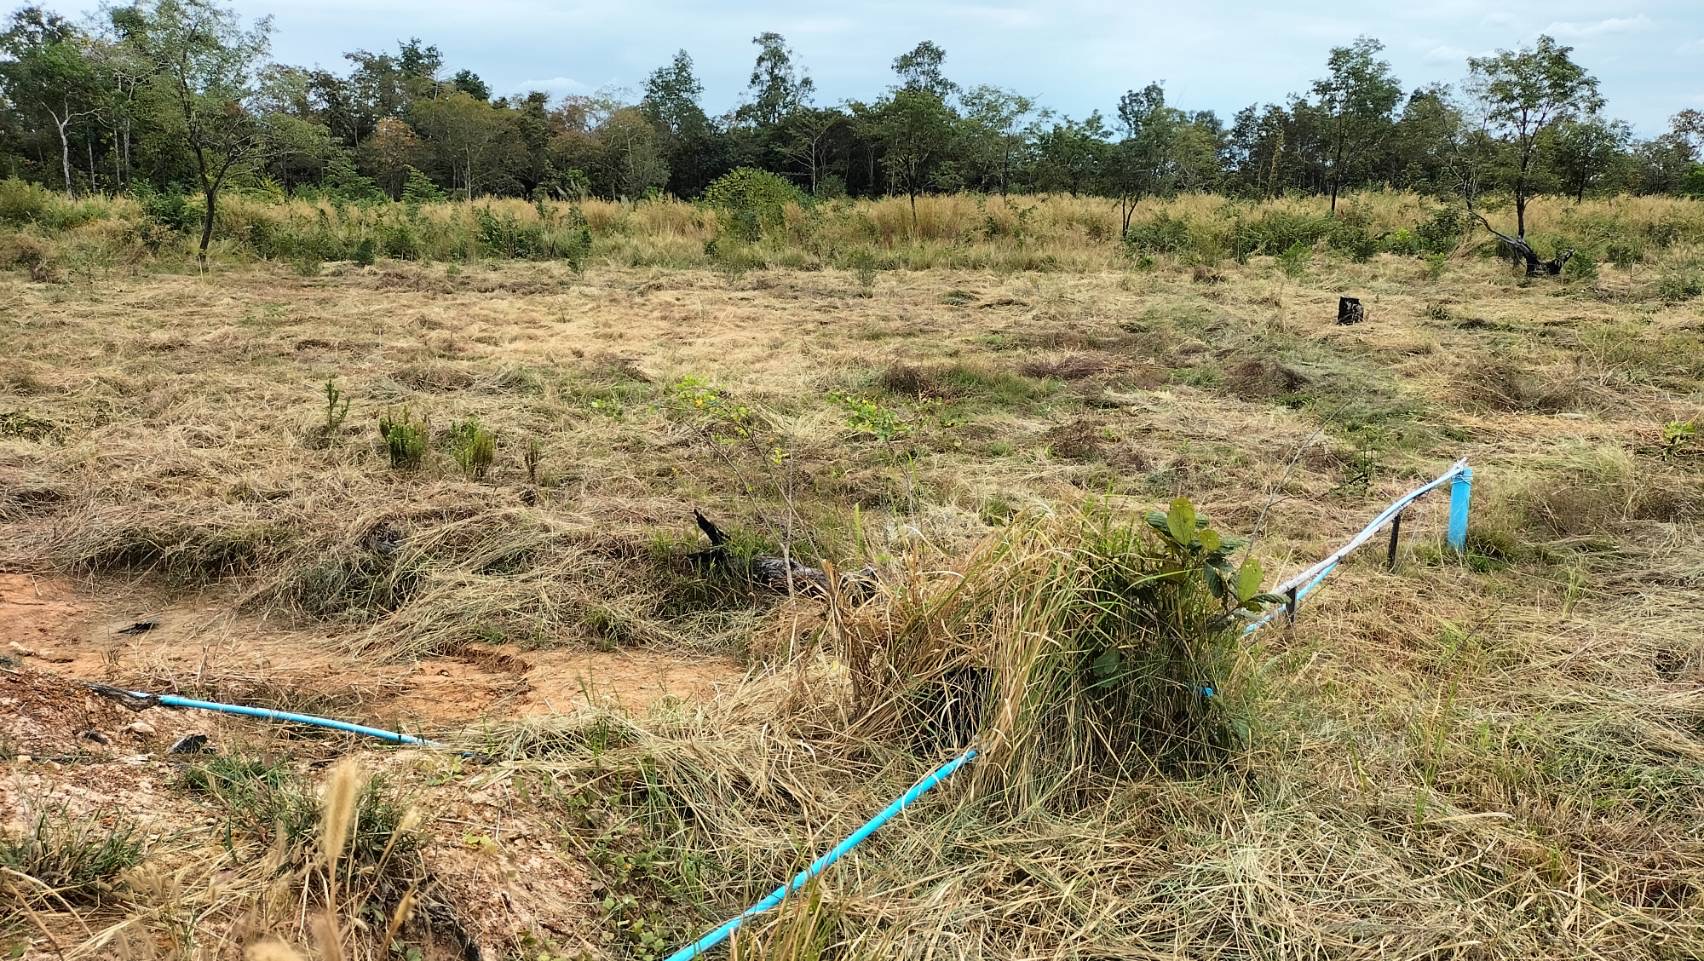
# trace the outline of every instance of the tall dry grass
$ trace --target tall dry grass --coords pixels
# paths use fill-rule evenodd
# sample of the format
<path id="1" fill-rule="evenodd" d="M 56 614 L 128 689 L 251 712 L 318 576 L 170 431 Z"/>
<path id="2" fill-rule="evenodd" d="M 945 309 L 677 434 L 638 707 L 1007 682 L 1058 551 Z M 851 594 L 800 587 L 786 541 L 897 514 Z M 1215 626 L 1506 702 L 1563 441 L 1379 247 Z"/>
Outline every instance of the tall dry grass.
<path id="1" fill-rule="evenodd" d="M 312 273 L 321 263 L 371 257 L 439 261 L 490 259 L 584 259 L 635 266 L 846 267 L 864 258 L 879 267 L 1026 270 L 1099 270 L 1127 263 L 1117 206 L 1106 198 L 1061 195 L 997 196 L 958 194 L 920 197 L 914 211 L 903 198 L 844 200 L 789 206 L 783 224 L 753 245 L 725 236 L 716 209 L 673 199 L 621 202 L 592 199 L 573 204 L 498 198 L 416 205 L 274 198 L 233 192 L 221 202 L 214 234 L 221 260 L 270 259 L 291 262 Z M 1131 231 L 1139 236 L 1176 224 L 1178 239 L 1159 248 L 1208 262 L 1283 251 L 1261 225 L 1283 224 L 1282 236 L 1327 237 L 1345 250 L 1416 253 L 1415 231 L 1442 212 L 1460 213 L 1447 201 L 1406 192 L 1371 191 L 1342 198 L 1337 220 L 1328 220 L 1325 199 L 1299 196 L 1250 203 L 1208 193 L 1148 199 L 1138 204 Z M 0 186 L 0 225 L 15 232 L 0 242 L 0 266 L 50 263 L 49 272 L 91 274 L 154 261 L 183 262 L 200 216 L 199 199 L 68 198 L 12 180 Z M 1704 202 L 1677 198 L 1624 196 L 1576 202 L 1558 197 L 1537 198 L 1528 213 L 1529 234 L 1543 247 L 1575 245 L 1597 262 L 1697 261 L 1685 248 L 1704 241 Z M 1456 226 L 1466 247 L 1490 253 L 1489 235 Z M 574 242 L 582 228 L 589 232 L 590 250 L 582 253 Z M 1481 204 L 1495 219 L 1503 214 L 1495 197 Z"/>

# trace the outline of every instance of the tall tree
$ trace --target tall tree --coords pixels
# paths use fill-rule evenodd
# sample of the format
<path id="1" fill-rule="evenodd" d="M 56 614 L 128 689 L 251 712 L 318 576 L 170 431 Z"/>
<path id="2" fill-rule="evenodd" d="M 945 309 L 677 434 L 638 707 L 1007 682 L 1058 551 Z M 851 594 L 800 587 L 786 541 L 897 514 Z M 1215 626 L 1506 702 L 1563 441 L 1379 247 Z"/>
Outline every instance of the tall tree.
<path id="1" fill-rule="evenodd" d="M 486 101 L 491 100 L 491 91 L 488 85 L 474 72 L 468 69 L 460 69 L 451 77 L 450 85 L 456 89 L 467 94 L 477 100 Z"/>
<path id="2" fill-rule="evenodd" d="M 1334 217 L 1339 193 L 1347 177 L 1353 176 L 1363 158 L 1375 153 L 1391 129 L 1393 112 L 1400 97 L 1400 88 L 1387 62 L 1377 57 L 1385 46 L 1373 37 L 1361 36 L 1348 46 L 1332 48 L 1327 61 L 1328 75 L 1314 83 L 1313 90 L 1325 121 L 1328 150 L 1326 174 L 1330 199 L 1330 214 Z"/>
<path id="3" fill-rule="evenodd" d="M 837 137 L 844 129 L 848 117 L 840 109 L 804 107 L 793 112 L 784 123 L 784 137 L 781 144 L 782 153 L 804 172 L 811 195 L 817 195 L 832 160 Z"/>
<path id="4" fill-rule="evenodd" d="M 1631 139 L 1631 130 L 1625 122 L 1607 119 L 1596 113 L 1579 118 L 1563 121 L 1554 128 L 1554 163 L 1566 189 L 1575 196 L 1576 202 L 1582 201 L 1589 190 L 1595 189 L 1625 152 Z"/>
<path id="5" fill-rule="evenodd" d="M 235 167 L 248 158 L 261 140 L 261 127 L 250 106 L 256 94 L 256 78 L 268 48 L 271 18 L 262 18 L 246 29 L 234 13 L 211 0 L 154 0 L 112 11 L 115 27 L 152 67 L 167 121 L 193 157 L 195 172 L 206 204 L 197 258 L 204 264 L 215 221 L 218 195 Z"/>
<path id="6" fill-rule="evenodd" d="M 658 140 L 656 130 L 640 110 L 629 108 L 615 110 L 597 129 L 598 138 L 603 148 L 603 175 L 613 197 L 639 199 L 653 189 L 663 187 L 668 182 L 669 170 Z"/>
<path id="7" fill-rule="evenodd" d="M 1143 196 L 1170 194 L 1177 184 L 1173 153 L 1183 121 L 1180 112 L 1167 106 L 1162 85 L 1155 81 L 1139 90 L 1127 91 L 1120 99 L 1117 112 L 1123 136 L 1107 156 L 1106 185 L 1119 201 L 1122 237 L 1127 235 L 1136 204 Z"/>
<path id="8" fill-rule="evenodd" d="M 415 129 L 435 147 L 443 170 L 448 170 L 451 189 L 460 189 L 470 199 L 491 179 L 492 171 L 486 164 L 504 145 L 510 131 L 505 111 L 458 89 L 439 98 L 417 101 L 411 111 Z"/>
<path id="9" fill-rule="evenodd" d="M 943 69 L 946 52 L 932 41 L 926 40 L 916 45 L 912 50 L 896 57 L 891 66 L 898 76 L 903 89 L 929 93 L 944 102 L 958 90 L 958 86 L 944 76 Z"/>
<path id="10" fill-rule="evenodd" d="M 1421 192 L 1444 193 L 1449 184 L 1449 172 L 1462 122 L 1460 110 L 1453 103 L 1447 85 L 1433 84 L 1416 89 L 1409 97 L 1387 143 L 1383 165 L 1387 178 L 1394 184 Z"/>
<path id="11" fill-rule="evenodd" d="M 362 144 L 362 166 L 393 199 L 400 199 L 409 171 L 420 163 L 424 148 L 414 130 L 401 118 L 385 117 L 378 121 L 376 131 Z"/>
<path id="12" fill-rule="evenodd" d="M 751 41 L 760 48 L 748 84 L 749 101 L 736 111 L 737 118 L 765 128 L 775 128 L 791 112 L 809 103 L 814 93 L 814 83 L 808 75 L 796 66 L 793 52 L 779 33 L 765 32 Z"/>
<path id="13" fill-rule="evenodd" d="M 1513 191 L 1516 209 L 1516 237 L 1524 242 L 1526 209 L 1532 195 L 1547 132 L 1557 123 L 1597 111 L 1604 103 L 1598 92 L 1598 81 L 1570 58 L 1572 47 L 1561 45 L 1548 35 L 1541 35 L 1534 46 L 1469 59 L 1469 90 L 1478 103 L 1484 130 L 1500 148 L 1507 181 Z"/>
<path id="14" fill-rule="evenodd" d="M 658 130 L 662 140 L 661 149 L 670 172 L 668 186 L 677 196 L 693 196 L 719 174 L 723 165 L 717 132 L 700 104 L 703 86 L 695 74 L 693 61 L 686 50 L 679 50 L 669 63 L 654 70 L 647 79 L 640 108 Z"/>
<path id="15" fill-rule="evenodd" d="M 1037 142 L 1037 177 L 1045 189 L 1062 189 L 1077 195 L 1098 181 L 1110 149 L 1108 138 L 1110 133 L 1100 113 L 1096 110 L 1079 122 L 1064 116 L 1042 133 Z"/>
<path id="16" fill-rule="evenodd" d="M 868 112 L 870 131 L 883 147 L 882 164 L 893 186 L 905 194 L 909 201 L 913 229 L 917 226 L 916 199 L 919 194 L 933 185 L 941 164 L 948 157 L 955 139 L 957 118 L 941 99 L 926 91 L 899 89 Z"/>
<path id="17" fill-rule="evenodd" d="M 995 86 L 980 85 L 965 90 L 960 98 L 963 118 L 959 153 L 967 183 L 983 190 L 995 190 L 1004 195 L 1039 133 L 1038 127 L 1049 115 L 1044 111 L 1039 111 L 1034 99 Z"/>
<path id="18" fill-rule="evenodd" d="M 49 119 L 58 137 L 64 190 L 73 193 L 69 130 L 73 123 L 96 114 L 101 106 L 101 91 L 91 57 L 89 39 L 61 16 L 30 5 L 15 12 L 6 31 L 0 35 L 0 51 L 6 55 L 0 62 L 0 86 L 15 105 Z"/>

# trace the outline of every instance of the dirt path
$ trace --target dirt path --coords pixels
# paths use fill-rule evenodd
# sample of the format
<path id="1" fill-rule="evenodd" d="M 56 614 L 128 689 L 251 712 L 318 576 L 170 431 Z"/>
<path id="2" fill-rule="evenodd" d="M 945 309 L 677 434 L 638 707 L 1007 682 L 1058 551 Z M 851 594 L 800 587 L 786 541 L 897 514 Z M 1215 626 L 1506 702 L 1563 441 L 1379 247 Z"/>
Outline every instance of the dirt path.
<path id="1" fill-rule="evenodd" d="M 85 680 L 324 714 L 375 725 L 440 734 L 488 721 L 574 710 L 594 701 L 640 712 L 663 698 L 707 699 L 742 676 L 733 662 L 645 651 L 523 650 L 487 645 L 411 664 L 365 664 L 319 634 L 277 628 L 229 614 L 216 604 L 165 604 L 141 591 L 98 596 L 64 579 L 0 573 L 0 832 L 21 837 L 40 815 L 111 827 L 125 821 L 141 825 L 156 870 L 184 873 L 223 871 L 219 806 L 181 789 L 181 770 L 194 759 L 171 751 L 187 735 L 205 735 L 208 750 L 306 757 L 305 770 L 329 763 L 327 751 L 358 750 L 366 770 L 386 773 L 408 803 L 426 813 L 422 850 L 434 895 L 454 909 L 454 939 L 426 946 L 422 957 L 437 961 L 476 956 L 510 956 L 531 938 L 576 950 L 575 956 L 604 957 L 593 885 L 587 867 L 558 841 L 556 827 L 535 812 L 517 810 L 513 786 L 429 752 L 362 750 L 370 741 L 299 740 L 304 731 L 208 712 L 158 709 L 133 710 L 78 683 Z M 57 958 L 53 943 L 78 944 L 88 935 L 64 917 L 53 916 L 53 936 L 22 946 L 26 960 Z"/>
<path id="2" fill-rule="evenodd" d="M 522 649 L 512 645 L 471 645 L 453 654 L 412 663 L 378 664 L 357 659 L 322 634 L 281 628 L 233 616 L 214 605 L 166 604 L 138 592 L 98 597 L 61 578 L 0 573 L 0 653 L 28 667 L 77 679 L 227 699 L 244 703 L 329 714 L 370 723 L 395 722 L 411 729 L 439 731 L 480 722 L 572 711 L 593 703 L 642 712 L 663 699 L 704 700 L 737 683 L 742 673 L 733 661 L 644 650 Z"/>

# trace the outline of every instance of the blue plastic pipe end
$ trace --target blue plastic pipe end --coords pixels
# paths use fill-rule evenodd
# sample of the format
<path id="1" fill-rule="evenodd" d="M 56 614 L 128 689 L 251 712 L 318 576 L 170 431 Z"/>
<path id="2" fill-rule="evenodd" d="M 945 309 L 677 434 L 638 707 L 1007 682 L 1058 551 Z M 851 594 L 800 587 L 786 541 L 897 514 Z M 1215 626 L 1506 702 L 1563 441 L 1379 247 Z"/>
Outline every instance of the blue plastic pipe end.
<path id="1" fill-rule="evenodd" d="M 1448 546 L 1458 554 L 1465 554 L 1471 496 L 1473 470 L 1465 465 L 1452 481 L 1447 537 Z"/>

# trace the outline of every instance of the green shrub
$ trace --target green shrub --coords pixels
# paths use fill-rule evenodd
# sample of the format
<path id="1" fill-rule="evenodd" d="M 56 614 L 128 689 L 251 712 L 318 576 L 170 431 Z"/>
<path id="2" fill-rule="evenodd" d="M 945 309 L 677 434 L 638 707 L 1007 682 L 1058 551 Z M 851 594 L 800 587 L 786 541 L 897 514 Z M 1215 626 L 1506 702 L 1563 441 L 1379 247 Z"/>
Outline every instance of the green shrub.
<path id="1" fill-rule="evenodd" d="M 1438 255 L 1448 255 L 1458 247 L 1466 231 L 1466 214 L 1455 206 L 1447 206 L 1438 209 L 1426 220 L 1413 229 L 1423 252 Z"/>
<path id="2" fill-rule="evenodd" d="M 375 263 L 376 257 L 376 244 L 372 236 L 365 236 L 356 244 L 352 259 L 359 266 L 369 266 Z"/>
<path id="3" fill-rule="evenodd" d="M 1128 252 L 1138 253 L 1178 254 L 1188 246 L 1190 238 L 1189 222 L 1183 218 L 1175 217 L 1167 213 L 1162 213 L 1150 220 L 1133 222 L 1123 241 Z"/>
<path id="4" fill-rule="evenodd" d="M 1645 254 L 1643 247 L 1637 240 L 1625 238 L 1619 238 L 1609 242 L 1606 248 L 1605 255 L 1607 260 L 1619 268 L 1628 269 L 1644 260 Z"/>
<path id="5" fill-rule="evenodd" d="M 171 232 L 182 233 L 201 226 L 202 212 L 200 203 L 192 203 L 183 193 L 172 191 L 139 193 L 137 198 L 143 211 L 145 222 Z"/>
<path id="6" fill-rule="evenodd" d="M 401 199 L 405 204 L 416 204 L 439 202 L 445 200 L 445 194 L 431 179 L 418 169 L 410 165 L 406 169 Z"/>
<path id="7" fill-rule="evenodd" d="M 859 296 L 867 298 L 873 296 L 877 275 L 877 260 L 873 251 L 866 247 L 857 247 L 847 257 L 848 265 L 854 272 L 858 286 Z"/>
<path id="8" fill-rule="evenodd" d="M 1579 250 L 1569 259 L 1564 268 L 1564 276 L 1567 280 L 1587 283 L 1594 282 L 1599 278 L 1597 261 L 1587 251 Z"/>
<path id="9" fill-rule="evenodd" d="M 1399 228 L 1384 236 L 1382 245 L 1385 252 L 1399 255 L 1418 256 L 1425 252 L 1425 244 L 1416 232 L 1407 228 Z"/>
<path id="10" fill-rule="evenodd" d="M 1333 221 L 1322 216 L 1296 213 L 1284 210 L 1263 211 L 1259 216 L 1249 221 L 1246 229 L 1255 249 L 1275 255 L 1299 244 L 1310 248 L 1332 234 Z"/>
<path id="11" fill-rule="evenodd" d="M 1311 247 L 1297 241 L 1277 255 L 1277 262 L 1281 270 L 1288 276 L 1294 278 L 1300 278 L 1305 274 L 1311 258 Z"/>
<path id="12" fill-rule="evenodd" d="M 1678 265 L 1667 269 L 1658 277 L 1657 290 L 1660 297 L 1667 302 L 1676 303 L 1686 301 L 1704 294 L 1704 271 L 1693 265 Z"/>
<path id="13" fill-rule="evenodd" d="M 422 258 L 423 246 L 419 232 L 415 225 L 406 220 L 395 219 L 381 225 L 378 232 L 378 240 L 379 252 L 384 256 L 401 260 L 416 260 Z"/>
<path id="14" fill-rule="evenodd" d="M 1342 210 L 1331 224 L 1328 240 L 1331 248 L 1347 253 L 1355 263 L 1369 261 L 1379 250 L 1379 239 L 1373 235 L 1367 216 L 1357 210 Z"/>
<path id="15" fill-rule="evenodd" d="M 789 181 L 771 172 L 748 167 L 739 167 L 718 178 L 705 188 L 702 198 L 704 203 L 718 212 L 722 230 L 735 238 L 751 243 L 783 224 L 788 204 L 805 204 L 805 196 Z"/>
<path id="16" fill-rule="evenodd" d="M 405 409 L 396 413 L 386 413 L 381 416 L 378 429 L 381 441 L 385 447 L 392 468 L 403 470 L 413 470 L 419 468 L 423 462 L 429 446 L 429 429 L 424 420 L 416 420 L 410 410 Z"/>

